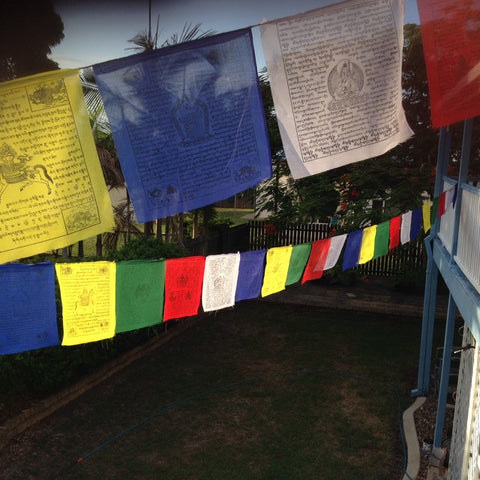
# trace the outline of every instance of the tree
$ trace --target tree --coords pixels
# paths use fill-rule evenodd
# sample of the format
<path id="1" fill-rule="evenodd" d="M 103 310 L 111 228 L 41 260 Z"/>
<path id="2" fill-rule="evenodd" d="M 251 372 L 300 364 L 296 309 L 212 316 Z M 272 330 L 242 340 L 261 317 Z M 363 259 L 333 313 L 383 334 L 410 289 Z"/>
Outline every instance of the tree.
<path id="1" fill-rule="evenodd" d="M 63 31 L 63 23 L 60 16 L 56 13 L 51 0 L 1 0 L 0 5 L 0 16 L 1 20 L 0 37 L 0 81 L 5 81 L 20 77 L 57 69 L 59 64 L 48 58 L 52 47 L 60 43 L 64 36 Z"/>

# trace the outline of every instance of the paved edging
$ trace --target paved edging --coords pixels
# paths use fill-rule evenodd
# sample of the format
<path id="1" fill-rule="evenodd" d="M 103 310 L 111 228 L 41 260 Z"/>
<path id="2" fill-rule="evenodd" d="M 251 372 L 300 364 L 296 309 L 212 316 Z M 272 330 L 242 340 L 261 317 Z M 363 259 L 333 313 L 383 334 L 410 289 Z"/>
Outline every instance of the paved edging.
<path id="1" fill-rule="evenodd" d="M 15 436 L 21 433 L 36 423 L 42 420 L 81 395 L 110 377 L 130 364 L 163 345 L 195 324 L 195 322 L 188 321 L 182 322 L 181 320 L 173 329 L 169 329 L 162 335 L 154 338 L 128 352 L 106 364 L 98 371 L 88 376 L 66 389 L 40 402 L 31 408 L 25 410 L 20 414 L 1 425 L 0 426 L 0 450 L 4 448 Z"/>
<path id="2" fill-rule="evenodd" d="M 403 425 L 404 435 L 407 447 L 407 465 L 405 473 L 402 480 L 414 480 L 417 478 L 420 468 L 420 447 L 417 434 L 414 417 L 414 412 L 423 405 L 426 400 L 426 397 L 418 397 L 415 401 L 403 414 Z"/>

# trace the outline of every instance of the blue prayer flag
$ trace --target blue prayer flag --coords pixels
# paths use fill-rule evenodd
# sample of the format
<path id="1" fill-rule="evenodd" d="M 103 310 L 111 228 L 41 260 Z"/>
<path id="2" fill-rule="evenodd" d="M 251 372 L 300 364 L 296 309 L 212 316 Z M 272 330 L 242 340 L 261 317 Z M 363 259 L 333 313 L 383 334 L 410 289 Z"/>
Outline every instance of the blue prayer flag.
<path id="1" fill-rule="evenodd" d="M 342 268 L 343 271 L 354 267 L 358 265 L 362 242 L 363 236 L 363 229 L 352 232 L 348 235 L 346 243 L 344 252 L 344 256 Z"/>
<path id="2" fill-rule="evenodd" d="M 92 66 L 105 107 L 137 220 L 141 223 L 206 206 L 252 187 L 271 176 L 271 160 L 269 143 L 250 29 L 243 29 L 106 62 Z"/>
<path id="3" fill-rule="evenodd" d="M 422 225 L 423 216 L 422 207 L 419 207 L 412 210 L 411 225 L 410 236 L 410 240 L 417 238 L 420 232 Z"/>
<path id="4" fill-rule="evenodd" d="M 235 300 L 236 302 L 259 297 L 263 281 L 265 266 L 266 249 L 258 250 L 243 252 L 240 253 L 240 261 L 238 279 Z"/>
<path id="5" fill-rule="evenodd" d="M 10 264 L 0 265 L 0 280 L 2 287 L 0 298 L 0 354 L 10 354 L 57 345 L 59 344 L 55 296 L 55 275 L 53 265 L 49 262 L 35 264 Z"/>

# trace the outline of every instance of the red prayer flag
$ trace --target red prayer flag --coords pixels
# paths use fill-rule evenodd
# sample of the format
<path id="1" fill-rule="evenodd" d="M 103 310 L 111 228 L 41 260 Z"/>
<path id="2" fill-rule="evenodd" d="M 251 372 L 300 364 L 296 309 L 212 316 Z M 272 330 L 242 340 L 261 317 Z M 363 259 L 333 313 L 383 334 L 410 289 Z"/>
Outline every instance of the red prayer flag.
<path id="1" fill-rule="evenodd" d="M 393 250 L 392 249 L 397 247 L 400 243 L 401 220 L 402 216 L 398 216 L 393 218 L 390 220 L 390 233 L 389 250 Z"/>
<path id="2" fill-rule="evenodd" d="M 331 238 L 323 239 L 312 242 L 312 246 L 310 254 L 309 259 L 305 268 L 301 283 L 303 284 L 308 281 L 321 278 L 322 277 L 329 251 L 331 242 Z"/>
<path id="3" fill-rule="evenodd" d="M 430 95 L 432 123 L 435 129 L 480 115 L 480 76 L 477 71 L 480 63 L 480 30 L 478 26 L 478 19 L 480 15 L 480 0 L 476 0 L 452 2 L 452 0 L 418 0 L 418 6 L 427 75 Z"/>
<path id="4" fill-rule="evenodd" d="M 164 321 L 175 318 L 197 315 L 201 299 L 203 278 L 205 263 L 205 256 L 195 256 L 186 258 L 166 259 L 165 288 Z"/>
<path id="5" fill-rule="evenodd" d="M 441 218 L 444 214 L 446 210 L 446 192 L 444 192 L 439 196 L 438 211 L 438 218 Z"/>

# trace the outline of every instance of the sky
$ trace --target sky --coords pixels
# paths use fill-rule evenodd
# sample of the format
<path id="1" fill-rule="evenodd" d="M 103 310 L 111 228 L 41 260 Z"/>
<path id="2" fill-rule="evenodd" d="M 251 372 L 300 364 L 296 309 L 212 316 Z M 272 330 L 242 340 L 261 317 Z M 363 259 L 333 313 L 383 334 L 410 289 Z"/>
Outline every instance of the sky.
<path id="1" fill-rule="evenodd" d="M 53 0 L 56 12 L 62 17 L 65 37 L 59 45 L 53 48 L 51 58 L 59 64 L 60 68 L 79 68 L 110 60 L 135 54 L 134 45 L 128 41 L 136 35 L 148 30 L 149 0 Z M 221 33 L 248 27 L 255 27 L 263 20 L 274 20 L 336 3 L 340 0 L 297 0 L 291 1 L 263 0 L 152 0 L 152 30 L 155 31 L 157 19 L 159 16 L 159 35 L 160 43 L 175 33 L 180 34 L 185 24 L 201 24 L 201 28 Z M 419 19 L 416 0 L 404 0 L 406 13 L 405 23 L 419 23 Z M 252 28 L 258 70 L 264 65 L 263 53 L 258 28 Z"/>

